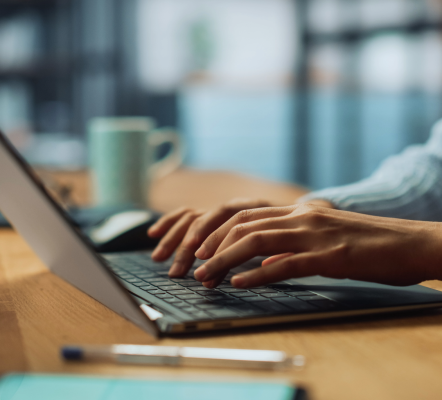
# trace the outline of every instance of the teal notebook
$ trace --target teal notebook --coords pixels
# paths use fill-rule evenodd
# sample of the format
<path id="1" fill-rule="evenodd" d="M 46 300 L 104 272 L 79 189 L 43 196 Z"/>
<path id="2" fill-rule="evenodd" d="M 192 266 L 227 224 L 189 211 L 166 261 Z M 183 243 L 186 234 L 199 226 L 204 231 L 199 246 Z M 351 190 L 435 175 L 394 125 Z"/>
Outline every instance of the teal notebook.
<path id="1" fill-rule="evenodd" d="M 231 400 L 235 399 L 246 400 L 297 400 L 304 399 L 305 392 L 283 384 L 254 382 L 250 383 L 204 382 L 125 379 L 63 375 L 56 375 L 10 374 L 0 379 L 0 400 L 129 400 L 208 400 Z"/>

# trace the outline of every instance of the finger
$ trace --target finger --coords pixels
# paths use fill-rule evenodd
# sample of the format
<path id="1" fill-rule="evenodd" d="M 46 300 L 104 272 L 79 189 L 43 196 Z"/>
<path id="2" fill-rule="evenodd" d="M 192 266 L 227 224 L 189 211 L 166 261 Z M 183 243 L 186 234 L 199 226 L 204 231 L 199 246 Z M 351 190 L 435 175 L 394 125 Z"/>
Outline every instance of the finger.
<path id="1" fill-rule="evenodd" d="M 170 257 L 179 245 L 183 239 L 188 229 L 192 222 L 199 216 L 195 213 L 191 213 L 189 212 L 183 216 L 180 220 L 178 220 L 162 239 L 152 254 L 152 258 L 156 261 L 162 261 Z"/>
<path id="2" fill-rule="evenodd" d="M 197 218 L 191 225 L 178 249 L 174 262 L 170 270 L 170 277 L 180 277 L 186 274 L 192 266 L 195 260 L 195 251 L 200 247 L 202 243 L 208 236 L 228 219 L 231 215 L 226 215 L 226 212 L 223 208 L 207 213 Z"/>
<path id="3" fill-rule="evenodd" d="M 151 226 L 148 231 L 148 235 L 153 238 L 156 238 L 164 236 L 164 234 L 170 230 L 172 226 L 174 226 L 178 220 L 179 220 L 186 214 L 195 211 L 188 208 L 183 207 L 165 215 L 159 219 L 156 223 Z"/>
<path id="4" fill-rule="evenodd" d="M 227 209 L 222 208 L 207 213 L 198 218 L 198 220 L 189 232 L 189 241 L 193 244 L 197 244 L 196 251 L 207 238 L 211 234 L 229 219 L 233 215 Z"/>
<path id="5" fill-rule="evenodd" d="M 233 227 L 231 230 L 219 246 L 215 253 L 216 255 L 232 245 L 248 235 L 257 232 L 272 230 L 289 229 L 293 227 L 293 221 L 288 219 L 284 217 L 271 218 L 259 220 L 243 224 L 239 224 Z"/>
<path id="6" fill-rule="evenodd" d="M 203 222 L 204 229 L 204 233 L 201 241 L 195 254 L 196 257 L 203 260 L 208 258 L 201 247 L 202 243 L 215 231 L 222 225 L 225 223 L 236 214 L 238 213 L 238 209 L 234 207 L 230 207 L 226 206 L 228 207 L 223 207 L 207 215 L 207 216 Z M 216 234 L 214 239 L 217 240 Z M 221 243 L 222 239 L 218 242 Z"/>
<path id="7" fill-rule="evenodd" d="M 270 257 L 262 261 L 262 266 L 264 267 L 280 260 L 287 257 L 294 255 L 294 253 L 284 253 L 286 254 L 282 254 Z"/>
<path id="8" fill-rule="evenodd" d="M 200 248 L 196 253 L 196 256 L 201 259 L 207 259 L 213 256 L 220 245 L 234 226 L 266 218 L 279 217 L 287 215 L 293 211 L 293 206 L 289 207 L 271 207 L 248 210 L 244 210 L 238 213 L 221 226 L 221 227 L 212 233 L 204 242 Z"/>
<path id="9" fill-rule="evenodd" d="M 207 282 L 203 282 L 203 285 L 207 288 L 211 289 L 215 288 L 223 282 L 226 276 L 227 275 L 224 275 L 220 277 Z"/>
<path id="10" fill-rule="evenodd" d="M 236 267 L 257 256 L 268 256 L 277 254 L 281 254 L 293 251 L 297 252 L 301 250 L 297 245 L 297 238 L 298 234 L 297 230 L 271 230 L 273 231 L 256 232 L 247 236 L 220 253 L 216 255 L 195 271 L 195 277 L 198 281 L 205 282 L 217 278 L 226 273 L 232 268 Z"/>
<path id="11" fill-rule="evenodd" d="M 261 286 L 282 281 L 287 279 L 318 275 L 321 269 L 322 259 L 313 253 L 304 253 L 287 257 L 286 257 L 264 267 L 257 268 L 253 270 L 238 274 L 232 277 L 231 282 L 232 285 L 237 288 L 248 288 Z"/>

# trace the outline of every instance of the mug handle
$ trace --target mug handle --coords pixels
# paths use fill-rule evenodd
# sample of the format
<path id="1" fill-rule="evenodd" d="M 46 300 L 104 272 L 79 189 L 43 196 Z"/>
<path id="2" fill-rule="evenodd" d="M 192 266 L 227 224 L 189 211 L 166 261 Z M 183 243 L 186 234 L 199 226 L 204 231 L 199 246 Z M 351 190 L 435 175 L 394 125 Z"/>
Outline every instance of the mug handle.
<path id="1" fill-rule="evenodd" d="M 172 128 L 160 128 L 162 129 L 157 129 L 149 133 L 147 143 L 149 153 L 150 151 L 152 155 L 158 147 L 164 144 L 169 143 L 173 146 L 167 155 L 149 166 L 148 173 L 151 178 L 161 178 L 169 174 L 178 168 L 182 164 L 183 158 L 183 147 L 178 133 Z"/>

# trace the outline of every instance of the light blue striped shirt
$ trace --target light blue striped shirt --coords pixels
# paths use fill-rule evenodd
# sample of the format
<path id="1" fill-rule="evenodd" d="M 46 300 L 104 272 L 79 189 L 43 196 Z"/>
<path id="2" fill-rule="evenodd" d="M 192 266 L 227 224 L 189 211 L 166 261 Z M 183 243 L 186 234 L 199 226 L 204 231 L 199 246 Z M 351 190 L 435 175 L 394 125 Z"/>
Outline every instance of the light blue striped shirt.
<path id="1" fill-rule="evenodd" d="M 305 201 L 313 199 L 321 199 L 328 200 L 338 209 L 379 216 L 426 221 L 442 221 L 442 119 L 433 128 L 430 138 L 425 144 L 410 146 L 400 154 L 386 159 L 376 171 L 368 178 L 352 184 L 315 191 L 303 197 L 300 201 Z"/>

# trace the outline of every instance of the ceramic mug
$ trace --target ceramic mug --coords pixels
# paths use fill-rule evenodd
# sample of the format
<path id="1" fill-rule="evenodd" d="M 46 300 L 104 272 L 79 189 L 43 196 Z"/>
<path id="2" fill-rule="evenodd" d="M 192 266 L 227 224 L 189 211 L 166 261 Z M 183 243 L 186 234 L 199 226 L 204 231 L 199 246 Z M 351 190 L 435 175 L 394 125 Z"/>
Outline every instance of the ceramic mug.
<path id="1" fill-rule="evenodd" d="M 156 129 L 155 122 L 152 118 L 144 117 L 101 117 L 92 119 L 89 124 L 88 130 L 89 158 L 91 171 L 93 195 L 96 205 L 106 206 L 131 203 L 136 205 L 147 206 L 149 201 L 149 190 L 152 179 L 170 173 L 182 163 L 182 152 L 179 135 L 171 128 Z M 171 148 L 168 154 L 159 161 L 156 157 L 158 147 L 166 143 L 170 143 Z"/>

